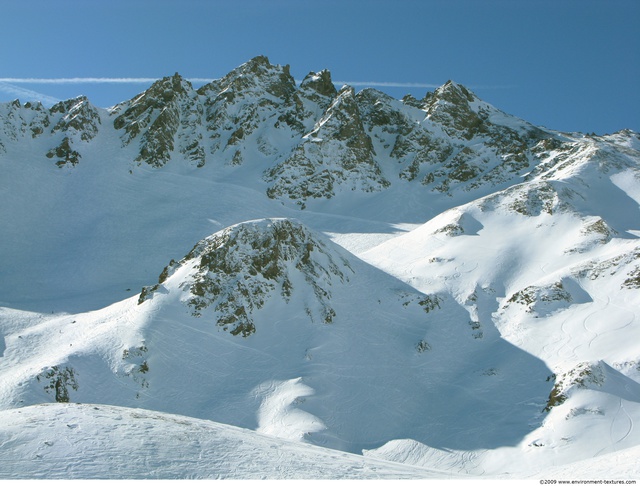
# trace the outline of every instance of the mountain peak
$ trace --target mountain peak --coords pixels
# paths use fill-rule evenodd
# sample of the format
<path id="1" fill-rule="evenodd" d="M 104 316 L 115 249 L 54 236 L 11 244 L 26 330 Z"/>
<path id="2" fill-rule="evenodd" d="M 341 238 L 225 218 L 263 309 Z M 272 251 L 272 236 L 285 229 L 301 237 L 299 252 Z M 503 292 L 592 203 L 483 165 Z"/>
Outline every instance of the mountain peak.
<path id="1" fill-rule="evenodd" d="M 199 317 L 208 309 L 214 313 L 217 325 L 233 334 L 247 337 L 256 331 L 252 314 L 264 306 L 266 302 L 279 293 L 286 302 L 294 292 L 306 302 L 306 311 L 311 321 L 331 323 L 336 314 L 329 304 L 331 296 L 331 288 L 334 283 L 348 281 L 347 272 L 351 271 L 348 262 L 318 236 L 312 233 L 300 223 L 285 219 L 263 219 L 237 224 L 201 240 L 177 265 L 174 261 L 161 273 L 158 285 L 144 288 L 138 303 L 144 303 L 180 266 L 193 265 L 193 270 L 188 277 L 179 283 L 179 288 L 188 289 L 189 295 L 186 301 L 194 316 Z"/>
<path id="2" fill-rule="evenodd" d="M 318 94 L 329 97 L 334 97 L 337 93 L 334 83 L 332 81 L 330 72 L 326 69 L 316 73 L 311 72 L 302 80 L 300 87 L 303 88 L 310 88 L 317 92 Z"/>
<path id="3" fill-rule="evenodd" d="M 78 109 L 79 106 L 85 104 L 90 104 L 86 96 L 82 95 L 66 100 L 60 101 L 52 106 L 49 111 L 52 113 L 66 113 L 70 111 Z"/>
<path id="4" fill-rule="evenodd" d="M 246 67 L 251 70 L 256 70 L 260 67 L 270 68 L 272 66 L 267 56 L 263 55 L 259 55 L 254 57 L 242 65 Z"/>
<path id="5" fill-rule="evenodd" d="M 191 83 L 177 72 L 171 76 L 167 76 L 153 83 L 152 86 L 143 93 L 150 96 L 155 95 L 161 96 L 165 102 L 172 101 L 178 93 L 184 93 L 193 89 Z"/>
<path id="6" fill-rule="evenodd" d="M 289 65 L 272 65 L 266 56 L 257 56 L 248 61 L 230 72 L 221 79 L 200 88 L 199 93 L 203 94 L 212 90 L 216 95 L 225 91 L 229 93 L 228 97 L 234 97 L 230 92 L 248 94 L 252 92 L 266 92 L 279 98 L 288 98 L 296 89 L 295 81 L 291 75 Z"/>
<path id="7" fill-rule="evenodd" d="M 437 89 L 431 96 L 439 100 L 441 100 L 458 105 L 471 103 L 480 99 L 474 93 L 463 85 L 449 79 L 445 84 Z"/>

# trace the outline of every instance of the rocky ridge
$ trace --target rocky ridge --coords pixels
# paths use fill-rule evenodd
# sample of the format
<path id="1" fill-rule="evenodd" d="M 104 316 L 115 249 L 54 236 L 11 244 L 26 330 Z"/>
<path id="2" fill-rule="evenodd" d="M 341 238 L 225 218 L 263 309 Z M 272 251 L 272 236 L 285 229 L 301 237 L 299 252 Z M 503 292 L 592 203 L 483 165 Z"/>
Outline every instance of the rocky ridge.
<path id="1" fill-rule="evenodd" d="M 191 276 L 180 285 L 188 295 L 184 300 L 194 317 L 200 317 L 213 311 L 216 325 L 234 335 L 249 336 L 256 331 L 252 314 L 263 307 L 274 293 L 287 302 L 296 297 L 304 301 L 305 311 L 311 321 L 331 324 L 336 314 L 331 306 L 333 282 L 347 283 L 353 271 L 346 259 L 327 249 L 326 244 L 301 224 L 285 219 L 241 223 L 213 235 L 201 241 L 179 262 L 172 261 L 162 272 L 156 285 L 144 288 L 138 301 L 139 305 L 153 296 L 162 284 L 181 267 L 190 264 L 193 268 Z M 307 288 L 308 292 L 298 289 L 300 285 Z M 313 300 L 307 300 L 306 295 L 314 296 Z"/>
<path id="2" fill-rule="evenodd" d="M 327 70 L 308 74 L 298 86 L 286 66 L 272 65 L 266 57 L 258 56 L 221 78 L 196 89 L 178 74 L 161 79 L 139 95 L 108 110 L 93 107 L 85 97 L 62 102 L 46 110 L 41 104 L 13 102 L 0 106 L 0 125 L 3 135 L 0 150 L 8 144 L 20 144 L 24 138 L 45 139 L 43 154 L 61 167 L 80 163 L 88 143 L 106 143 L 95 138 L 99 132 L 115 132 L 124 147 L 133 146 L 130 163 L 133 169 L 143 163 L 159 170 L 167 164 L 187 163 L 199 169 L 206 166 L 255 168 L 261 175 L 253 183 L 271 197 L 291 202 L 304 209 L 312 200 L 326 200 L 346 192 L 378 193 L 407 184 L 420 185 L 430 193 L 446 195 L 484 192 L 535 177 L 549 178 L 577 159 L 609 160 L 618 158 L 620 139 L 637 140 L 632 131 L 607 137 L 585 137 L 578 134 L 563 134 L 534 126 L 504 113 L 481 100 L 467 88 L 451 81 L 419 100 L 409 96 L 400 101 L 368 88 L 356 94 L 348 85 L 337 91 Z M 626 153 L 637 157 L 637 144 L 628 143 Z"/>

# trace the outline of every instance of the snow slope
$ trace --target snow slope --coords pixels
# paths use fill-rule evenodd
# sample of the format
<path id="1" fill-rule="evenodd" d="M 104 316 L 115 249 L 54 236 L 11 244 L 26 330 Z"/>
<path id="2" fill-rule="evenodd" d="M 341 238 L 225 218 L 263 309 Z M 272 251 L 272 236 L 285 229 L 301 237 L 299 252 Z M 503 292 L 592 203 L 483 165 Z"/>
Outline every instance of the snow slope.
<path id="1" fill-rule="evenodd" d="M 441 471 L 381 460 L 275 438 L 240 428 L 182 416 L 129 408 L 84 404 L 45 404 L 0 412 L 0 479 L 300 479 L 472 479 L 478 476 L 470 476 Z M 638 446 L 584 461 L 537 470 L 530 478 L 581 479 L 623 479 L 638 477 Z M 487 479 L 511 479 L 511 475 L 487 476 Z"/>
<path id="2" fill-rule="evenodd" d="M 81 409 L 30 407 L 44 402 L 84 402 L 106 411 L 105 428 L 116 415 L 144 414 L 156 426 L 162 412 L 228 424 L 299 443 L 300 455 L 320 446 L 457 474 L 529 477 L 541 470 L 595 457 L 597 469 L 613 454 L 623 462 L 615 474 L 629 473 L 628 458 L 637 455 L 640 394 L 640 166 L 640 136 L 628 130 L 605 136 L 559 133 L 517 119 L 480 100 L 466 88 L 451 81 L 419 101 L 409 96 L 397 101 L 375 90 L 335 89 L 328 72 L 311 73 L 297 86 L 287 69 L 259 56 L 197 91 L 178 74 L 160 80 L 138 96 L 109 109 L 96 108 L 82 96 L 51 107 L 16 102 L 0 105 L 0 407 L 14 421 L 20 411 L 44 410 L 62 420 Z M 23 436 L 25 447 L 35 447 L 44 426 Z M 168 477 L 178 477 L 176 462 L 164 461 Z M 11 438 L 0 447 L 0 453 L 16 454 Z M 157 447 L 143 461 L 174 451 Z M 265 459 L 266 477 L 281 477 Z M 137 466 L 122 475 L 145 475 Z"/>
<path id="3" fill-rule="evenodd" d="M 8 326 L 3 329 L 7 347 L 0 365 L 2 408 L 41 403 L 52 399 L 129 406 L 182 414 L 245 427 L 273 435 L 358 453 L 398 437 L 416 439 L 440 448 L 492 448 L 516 444 L 543 418 L 541 412 L 552 387 L 549 370 L 537 359 L 504 341 L 494 329 L 471 322 L 464 308 L 445 295 L 424 294 L 362 262 L 333 243 L 289 220 L 260 220 L 231 227 L 198 243 L 182 260 L 167 267 L 156 284 L 136 297 L 90 313 L 56 316 L 37 315 L 23 328 Z M 21 314 L 7 310 L 2 322 L 25 322 Z"/>
<path id="4" fill-rule="evenodd" d="M 475 451 L 471 460 L 465 451 L 443 453 L 408 442 L 388 444 L 376 452 L 378 457 L 403 458 L 413 464 L 455 464 L 460 470 L 493 473 L 506 470 L 521 474 L 523 468 L 591 457 L 635 446 L 639 438 L 635 425 L 640 417 L 640 359 L 640 295 L 636 279 L 640 246 L 636 235 L 640 220 L 638 195 L 631 190 L 639 172 L 631 161 L 605 166 L 595 156 L 569 166 L 552 180 L 539 176 L 526 183 L 444 212 L 421 227 L 361 254 L 364 259 L 424 292 L 443 292 L 453 296 L 480 325 L 491 323 L 505 340 L 541 359 L 553 372 L 554 389 L 550 393 L 543 424 L 512 450 Z"/>
<path id="5" fill-rule="evenodd" d="M 0 479 L 289 479 L 385 479 L 448 478 L 449 474 L 364 457 L 270 437 L 244 429 L 188 417 L 128 408 L 100 405 L 48 404 L 0 412 Z"/>

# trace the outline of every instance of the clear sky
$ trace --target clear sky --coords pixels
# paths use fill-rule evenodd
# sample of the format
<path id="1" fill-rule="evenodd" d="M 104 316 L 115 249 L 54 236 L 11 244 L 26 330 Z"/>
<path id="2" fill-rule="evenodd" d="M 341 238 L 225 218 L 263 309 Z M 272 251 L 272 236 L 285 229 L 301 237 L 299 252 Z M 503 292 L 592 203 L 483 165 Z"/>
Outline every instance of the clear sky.
<path id="1" fill-rule="evenodd" d="M 335 81 L 355 83 L 356 90 L 371 85 L 398 98 L 409 92 L 418 97 L 451 79 L 470 88 L 482 99 L 507 112 L 548 128 L 566 131 L 610 133 L 627 127 L 640 132 L 640 0 L 97 0 L 0 0 L 0 101 L 42 99 L 45 104 L 83 94 L 96 106 L 106 107 L 134 96 L 152 84 L 148 81 L 178 72 L 186 78 L 218 78 L 256 55 L 267 55 L 273 64 L 288 64 L 297 80 L 309 72 L 329 68 Z M 88 82 L 85 78 L 109 78 L 111 82 Z M 63 82 L 63 78 L 81 78 L 85 81 Z M 38 78 L 41 82 L 25 82 L 26 78 Z"/>

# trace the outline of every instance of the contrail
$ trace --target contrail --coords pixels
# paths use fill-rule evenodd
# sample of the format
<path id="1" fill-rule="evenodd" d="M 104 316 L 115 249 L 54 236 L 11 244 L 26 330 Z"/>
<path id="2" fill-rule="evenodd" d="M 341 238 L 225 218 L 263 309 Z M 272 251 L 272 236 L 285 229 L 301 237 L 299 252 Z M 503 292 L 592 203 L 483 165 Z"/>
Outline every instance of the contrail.
<path id="1" fill-rule="evenodd" d="M 0 78 L 0 83 L 27 84 L 151 84 L 162 78 L 136 77 L 73 77 L 71 78 Z M 332 81 L 337 85 L 343 85 L 345 84 L 356 87 L 377 87 L 400 88 L 409 88 L 432 89 L 439 88 L 442 84 L 405 82 L 367 81 Z M 514 88 L 511 85 L 467 85 L 472 89 L 505 89 Z M 209 78 L 194 77 L 190 78 L 184 78 L 191 82 L 198 83 L 208 83 L 214 81 L 216 78 Z M 299 84 L 302 80 L 295 80 Z"/>
<path id="2" fill-rule="evenodd" d="M 334 81 L 334 84 L 344 85 L 348 85 L 356 87 L 378 87 L 401 88 L 410 88 L 433 89 L 439 88 L 444 84 L 413 83 L 401 82 L 384 82 L 370 81 L 366 82 L 362 81 Z M 473 90 L 484 89 L 507 89 L 515 87 L 511 85 L 464 85 Z"/>
<path id="3" fill-rule="evenodd" d="M 27 84 L 109 84 L 113 83 L 128 84 L 134 84 L 151 83 L 155 82 L 159 78 L 97 78 L 87 77 L 81 78 L 77 77 L 75 78 L 0 78 L 0 82 L 8 83 Z"/>
<path id="4" fill-rule="evenodd" d="M 407 88 L 422 88 L 424 89 L 437 88 L 441 86 L 440 84 L 413 83 L 401 82 L 392 82 L 364 81 L 333 81 L 335 84 L 355 86 L 374 87 L 384 87 Z"/>
<path id="5" fill-rule="evenodd" d="M 0 92 L 8 93 L 29 101 L 40 101 L 45 105 L 52 105 L 60 101 L 59 99 L 39 92 L 17 86 L 14 84 L 34 84 L 53 85 L 76 84 L 151 84 L 162 78 L 132 77 L 74 77 L 72 78 L 0 78 Z M 440 87 L 442 85 L 427 83 L 397 82 L 363 81 L 333 81 L 337 85 L 348 85 L 356 87 L 407 88 L 432 89 Z M 471 85 L 470 89 L 508 89 L 514 86 L 497 85 L 477 86 Z M 208 83 L 214 80 L 213 78 L 185 78 L 194 83 Z M 295 81 L 299 84 L 300 80 Z"/>
<path id="6" fill-rule="evenodd" d="M 143 84 L 152 83 L 162 78 L 124 77 L 74 77 L 72 78 L 0 78 L 0 82 L 6 83 L 27 84 Z M 334 81 L 334 84 L 347 84 L 353 86 L 389 87 L 408 88 L 436 88 L 441 85 L 437 84 L 396 82 L 362 81 Z M 192 82 L 201 82 L 205 83 L 213 81 L 213 78 L 185 78 Z M 297 84 L 302 81 L 296 80 Z"/>
<path id="7" fill-rule="evenodd" d="M 73 78 L 0 78 L 0 82 L 22 84 L 143 84 L 152 83 L 162 78 L 148 78 L 128 77 L 124 78 L 100 77 L 75 77 Z M 211 82 L 214 78 L 185 78 L 190 81 L 195 82 Z"/>

